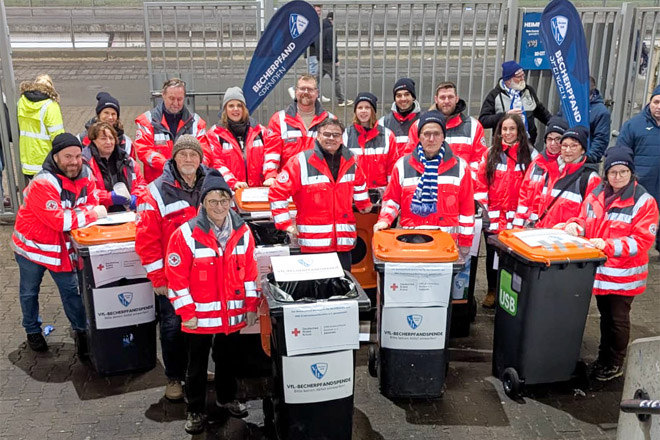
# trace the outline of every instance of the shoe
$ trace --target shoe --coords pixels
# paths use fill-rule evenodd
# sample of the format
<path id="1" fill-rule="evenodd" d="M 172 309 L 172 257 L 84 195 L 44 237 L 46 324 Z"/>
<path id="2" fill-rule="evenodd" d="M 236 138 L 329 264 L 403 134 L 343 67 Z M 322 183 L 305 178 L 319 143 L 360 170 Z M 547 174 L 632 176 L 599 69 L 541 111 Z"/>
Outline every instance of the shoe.
<path id="1" fill-rule="evenodd" d="M 237 400 L 233 400 L 233 401 L 223 404 L 217 401 L 216 402 L 216 406 L 226 409 L 232 416 L 240 418 L 246 417 L 248 415 L 248 411 L 247 406 L 243 404 Z"/>
<path id="2" fill-rule="evenodd" d="M 295 91 L 294 87 L 289 87 L 288 90 L 288 92 L 292 100 L 295 99 Z"/>
<path id="3" fill-rule="evenodd" d="M 623 366 L 600 366 L 602 367 L 594 372 L 594 378 L 599 381 L 608 381 L 614 379 L 623 375 Z"/>
<path id="4" fill-rule="evenodd" d="M 38 352 L 43 352 L 48 350 L 48 346 L 44 336 L 41 332 L 37 333 L 33 333 L 27 334 L 27 344 L 33 351 Z"/>
<path id="5" fill-rule="evenodd" d="M 76 331 L 75 334 L 76 352 L 79 359 L 83 360 L 89 357 L 88 347 L 87 334 L 85 331 Z"/>
<path id="6" fill-rule="evenodd" d="M 602 361 L 598 358 L 593 362 L 589 364 L 588 365 L 588 370 L 590 374 L 592 377 L 600 370 L 604 367 L 604 365 Z"/>
<path id="7" fill-rule="evenodd" d="M 496 295 L 494 290 L 488 290 L 487 294 L 482 303 L 483 308 L 491 309 L 495 308 L 496 299 Z"/>
<path id="8" fill-rule="evenodd" d="M 331 102 L 331 99 L 324 96 L 321 96 L 321 101 L 322 103 L 326 103 Z"/>
<path id="9" fill-rule="evenodd" d="M 9 196 L 5 196 L 3 200 L 3 206 L 6 208 L 11 207 L 11 201 Z"/>
<path id="10" fill-rule="evenodd" d="M 354 101 L 349 99 L 350 100 L 343 101 L 338 103 L 339 108 L 340 107 L 343 107 L 352 105 Z"/>
<path id="11" fill-rule="evenodd" d="M 200 413 L 192 413 L 187 413 L 187 418 L 185 423 L 184 428 L 187 433 L 192 435 L 197 434 L 204 432 L 205 428 L 204 426 L 205 422 L 205 416 Z"/>
<path id="12" fill-rule="evenodd" d="M 168 379 L 168 383 L 167 383 L 164 396 L 167 400 L 174 401 L 182 400 L 184 396 L 183 389 L 181 381 L 177 380 Z"/>
<path id="13" fill-rule="evenodd" d="M 215 373 L 211 371 L 207 371 L 207 382 L 211 383 L 215 381 Z"/>

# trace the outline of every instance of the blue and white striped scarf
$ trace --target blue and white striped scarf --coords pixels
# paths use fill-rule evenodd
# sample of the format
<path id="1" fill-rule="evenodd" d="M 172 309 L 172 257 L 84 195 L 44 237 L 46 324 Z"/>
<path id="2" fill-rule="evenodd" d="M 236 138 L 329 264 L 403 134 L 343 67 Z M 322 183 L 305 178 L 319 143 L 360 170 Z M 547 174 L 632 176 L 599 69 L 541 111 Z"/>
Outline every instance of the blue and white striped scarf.
<path id="1" fill-rule="evenodd" d="M 412 200 L 410 209 L 413 214 L 423 217 L 425 217 L 438 211 L 437 210 L 438 167 L 443 158 L 445 151 L 445 143 L 443 142 L 439 152 L 435 158 L 429 160 L 425 157 L 421 142 L 417 147 L 414 154 L 416 154 L 419 161 L 424 167 L 424 173 L 420 178 Z"/>
<path id="2" fill-rule="evenodd" d="M 516 90 L 512 88 L 507 87 L 502 80 L 500 84 L 507 93 L 511 99 L 510 109 L 521 109 L 522 114 L 520 115 L 528 135 L 529 137 L 529 131 L 527 119 L 525 110 L 524 105 L 522 101 L 521 92 Z"/>

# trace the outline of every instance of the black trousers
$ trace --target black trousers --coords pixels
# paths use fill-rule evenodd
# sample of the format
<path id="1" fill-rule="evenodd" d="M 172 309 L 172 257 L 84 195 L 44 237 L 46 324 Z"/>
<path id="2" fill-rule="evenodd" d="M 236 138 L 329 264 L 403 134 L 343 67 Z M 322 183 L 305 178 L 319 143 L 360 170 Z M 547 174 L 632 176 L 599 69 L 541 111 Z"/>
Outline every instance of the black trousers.
<path id="1" fill-rule="evenodd" d="M 630 317 L 629 317 L 631 306 L 634 296 L 614 295 L 597 295 L 596 300 L 598 309 L 601 315 L 600 322 L 600 329 L 601 335 L 598 358 L 601 363 L 612 366 L 622 366 L 625 358 L 630 334 Z"/>
<path id="2" fill-rule="evenodd" d="M 236 398 L 237 386 L 236 377 L 238 361 L 237 356 L 240 339 L 240 333 L 236 332 L 228 335 L 222 334 L 208 335 L 192 334 L 186 333 L 188 361 L 186 380 L 186 395 L 189 412 L 201 413 L 205 412 L 206 399 L 207 374 L 209 350 L 212 349 L 212 355 L 215 365 L 215 382 L 216 398 L 219 403 L 227 403 L 232 401 Z"/>
<path id="3" fill-rule="evenodd" d="M 484 231 L 484 238 L 486 245 L 486 271 L 488 290 L 491 291 L 497 291 L 497 270 L 493 268 L 494 260 L 496 252 L 496 247 L 488 243 L 488 237 L 495 235 Z"/>

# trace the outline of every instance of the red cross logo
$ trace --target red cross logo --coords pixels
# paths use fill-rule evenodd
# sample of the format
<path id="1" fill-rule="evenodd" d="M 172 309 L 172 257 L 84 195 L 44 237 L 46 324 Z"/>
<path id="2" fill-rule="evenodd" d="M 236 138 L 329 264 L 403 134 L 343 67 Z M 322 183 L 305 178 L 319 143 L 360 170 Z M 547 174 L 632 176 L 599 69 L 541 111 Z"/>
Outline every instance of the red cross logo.
<path id="1" fill-rule="evenodd" d="M 296 337 L 301 333 L 296 327 L 291 333 Z"/>
<path id="2" fill-rule="evenodd" d="M 393 291 L 396 291 L 398 288 L 397 284 L 393 283 L 395 284 L 393 284 L 390 286 Z"/>
<path id="3" fill-rule="evenodd" d="M 105 268 L 104 267 L 103 264 L 99 264 L 97 267 L 98 270 L 101 271 Z"/>

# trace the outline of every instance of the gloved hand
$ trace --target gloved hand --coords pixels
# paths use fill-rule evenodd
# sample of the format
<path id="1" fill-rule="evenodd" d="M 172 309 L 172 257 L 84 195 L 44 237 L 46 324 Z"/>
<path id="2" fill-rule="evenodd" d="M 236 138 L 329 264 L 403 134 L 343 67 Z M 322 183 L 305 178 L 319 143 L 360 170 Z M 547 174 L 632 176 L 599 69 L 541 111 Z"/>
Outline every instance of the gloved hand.
<path id="1" fill-rule="evenodd" d="M 248 188 L 248 184 L 245 182 L 237 182 L 234 186 L 234 188 L 232 189 L 236 190 L 240 188 Z"/>
<path id="2" fill-rule="evenodd" d="M 600 250 L 604 250 L 606 246 L 606 241 L 601 238 L 591 238 L 593 239 L 589 239 L 590 243 L 594 245 L 594 247 L 595 247 Z"/>
<path id="3" fill-rule="evenodd" d="M 569 234 L 575 236 L 581 236 L 584 234 L 584 230 L 579 224 L 575 222 L 571 222 L 564 227 L 564 230 Z"/>
<path id="4" fill-rule="evenodd" d="M 467 261 L 470 257 L 469 255 L 471 248 L 470 246 L 459 246 L 459 254 L 461 258 L 465 261 Z"/>
<path id="5" fill-rule="evenodd" d="M 376 223 L 375 223 L 373 227 L 374 232 L 389 228 L 389 225 L 386 223 L 388 222 L 380 221 Z"/>
<path id="6" fill-rule="evenodd" d="M 137 200 L 137 196 L 135 195 L 131 195 L 130 204 L 129 209 L 133 211 L 136 210 Z"/>
<path id="7" fill-rule="evenodd" d="M 269 187 L 275 182 L 275 178 L 271 178 L 273 177 L 267 179 L 263 182 L 263 186 L 268 187 Z"/>
<path id="8" fill-rule="evenodd" d="M 257 313 L 255 312 L 247 312 L 247 325 L 250 326 L 254 325 L 257 321 Z"/>
<path id="9" fill-rule="evenodd" d="M 198 318 L 196 317 L 194 317 L 189 320 L 182 323 L 183 326 L 191 330 L 193 330 L 197 328 L 198 324 Z"/>
<path id="10" fill-rule="evenodd" d="M 95 205 L 97 206 L 93 206 L 92 210 L 97 213 L 97 218 L 100 219 L 107 217 L 107 209 L 102 205 Z"/>
<path id="11" fill-rule="evenodd" d="M 153 290 L 156 295 L 167 296 L 168 294 L 168 290 L 167 286 L 161 286 L 155 287 L 154 285 Z"/>
<path id="12" fill-rule="evenodd" d="M 123 205 L 129 203 L 129 199 L 116 193 L 115 191 L 112 191 L 111 194 L 112 205 Z"/>

